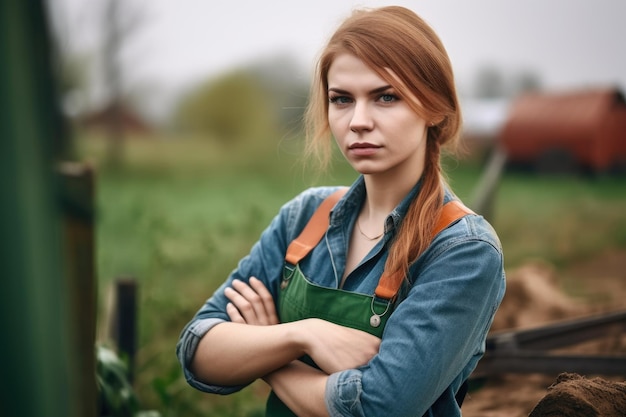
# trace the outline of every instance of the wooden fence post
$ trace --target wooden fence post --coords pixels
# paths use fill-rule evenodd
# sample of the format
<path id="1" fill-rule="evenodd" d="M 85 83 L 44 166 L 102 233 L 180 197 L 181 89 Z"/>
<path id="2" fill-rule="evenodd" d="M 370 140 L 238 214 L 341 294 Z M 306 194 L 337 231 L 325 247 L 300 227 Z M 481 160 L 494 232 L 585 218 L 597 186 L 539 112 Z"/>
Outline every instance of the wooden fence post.
<path id="1" fill-rule="evenodd" d="M 69 299 L 69 312 L 72 319 L 74 328 L 72 345 L 75 349 L 74 356 L 78 369 L 80 382 L 77 387 L 79 398 L 83 398 L 81 416 L 94 416 L 97 399 L 95 352 L 97 285 L 95 266 L 94 201 L 95 197 L 94 182 L 94 173 L 91 167 L 83 163 L 71 163 L 67 162 L 60 165 L 64 237 L 66 276 Z"/>
<path id="2" fill-rule="evenodd" d="M 118 353 L 123 358 L 127 359 L 129 381 L 133 383 L 137 335 L 137 301 L 138 293 L 136 280 L 130 277 L 122 277 L 115 280 L 115 285 L 114 304 L 110 319 L 110 337 L 115 343 Z"/>

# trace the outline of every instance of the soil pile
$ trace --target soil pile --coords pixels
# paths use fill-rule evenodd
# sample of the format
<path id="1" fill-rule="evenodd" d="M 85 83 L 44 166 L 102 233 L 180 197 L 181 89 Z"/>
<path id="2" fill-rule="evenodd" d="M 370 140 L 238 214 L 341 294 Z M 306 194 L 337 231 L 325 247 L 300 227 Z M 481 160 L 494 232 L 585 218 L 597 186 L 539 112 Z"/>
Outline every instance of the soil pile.
<path id="1" fill-rule="evenodd" d="M 507 273 L 507 287 L 504 299 L 496 314 L 491 330 L 495 331 L 507 329 L 515 329 L 533 327 L 543 324 L 582 315 L 588 312 L 589 308 L 583 303 L 568 296 L 560 289 L 555 269 L 549 264 L 539 261 L 526 264 L 512 271 Z"/>
<path id="2" fill-rule="evenodd" d="M 626 277 L 626 251 L 616 251 L 573 265 L 569 269 L 558 274 L 553 266 L 541 261 L 528 263 L 513 270 L 507 270 L 507 292 L 494 320 L 492 331 L 496 331 L 535 327 L 563 320 L 587 316 L 591 314 L 623 309 L 626 296 L 626 288 L 623 284 Z M 576 414 L 572 411 L 564 411 L 556 408 L 561 402 L 558 397 L 568 384 L 563 384 L 567 378 L 562 374 L 559 383 L 554 383 L 557 374 L 503 374 L 489 378 L 482 387 L 468 394 L 462 408 L 464 417 L 529 417 L 529 413 L 534 409 L 532 417 L 607 416 L 614 417 L 625 416 L 626 404 L 621 402 L 617 413 L 610 414 L 598 407 L 598 398 L 593 397 L 594 391 L 589 391 L 591 404 L 597 408 L 596 413 L 605 412 L 605 414 Z M 612 336 L 579 344 L 563 350 L 576 354 L 613 353 L 626 354 L 626 333 Z M 577 291 L 583 298 L 570 296 L 562 289 L 563 278 L 575 283 Z M 599 389 L 602 385 L 597 378 L 579 382 L 581 391 L 595 384 Z M 556 410 L 551 414 L 541 414 L 540 402 L 554 405 Z M 623 397 L 626 382 L 621 378 L 607 377 L 614 382 L 606 382 L 619 385 Z M 618 394 L 612 394 L 616 399 Z"/>
<path id="3" fill-rule="evenodd" d="M 548 388 L 548 393 L 535 407 L 528 417 L 615 417 L 626 416 L 626 382 L 617 382 L 609 381 L 599 378 L 588 379 L 577 374 L 563 373 L 557 377 L 556 382 Z"/>

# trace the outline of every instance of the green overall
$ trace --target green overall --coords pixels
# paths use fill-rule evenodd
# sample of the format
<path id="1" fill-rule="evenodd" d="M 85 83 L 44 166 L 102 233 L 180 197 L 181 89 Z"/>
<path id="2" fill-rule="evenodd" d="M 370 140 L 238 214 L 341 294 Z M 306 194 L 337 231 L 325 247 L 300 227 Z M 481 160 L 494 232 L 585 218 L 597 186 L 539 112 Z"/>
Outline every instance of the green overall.
<path id="1" fill-rule="evenodd" d="M 391 314 L 391 306 L 395 300 L 395 296 L 402 282 L 403 277 L 383 274 L 374 295 L 366 295 L 333 288 L 322 287 L 311 282 L 306 278 L 298 266 L 298 262 L 305 257 L 319 241 L 327 230 L 329 211 L 347 190 L 341 189 L 327 198 L 317 210 L 299 237 L 291 243 L 287 251 L 278 301 L 278 310 L 281 322 L 291 322 L 311 318 L 319 318 L 340 325 L 364 331 L 381 338 L 387 320 Z M 266 417 L 292 417 L 296 416 L 272 391 L 267 402 Z M 441 219 L 435 228 L 434 236 L 453 221 L 468 213 L 467 209 L 456 202 L 454 210 L 445 210 L 448 215 L 446 219 Z M 314 367 L 314 363 L 308 356 L 300 359 Z"/>

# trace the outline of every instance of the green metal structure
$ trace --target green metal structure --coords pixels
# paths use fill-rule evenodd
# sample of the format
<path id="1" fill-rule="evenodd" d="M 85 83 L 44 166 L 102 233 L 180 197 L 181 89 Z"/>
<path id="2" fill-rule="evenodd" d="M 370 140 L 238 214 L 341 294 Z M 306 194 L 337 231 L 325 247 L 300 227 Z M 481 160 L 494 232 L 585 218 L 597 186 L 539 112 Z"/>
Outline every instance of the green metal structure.
<path id="1" fill-rule="evenodd" d="M 87 274 L 86 286 L 78 287 L 73 248 L 80 247 L 80 237 L 71 237 L 73 228 L 64 205 L 64 181 L 57 168 L 66 143 L 52 69 L 51 45 L 44 1 L 28 0 L 1 0 L 0 5 L 0 262 L 2 276 L 0 280 L 0 415 L 4 417 L 84 417 L 95 416 L 96 412 L 93 338 L 94 318 L 92 307 L 81 307 L 80 297 L 93 302 L 93 275 Z M 91 268 L 91 253 L 80 261 L 88 264 L 82 268 Z M 90 236 L 83 233 L 82 239 L 88 243 Z"/>

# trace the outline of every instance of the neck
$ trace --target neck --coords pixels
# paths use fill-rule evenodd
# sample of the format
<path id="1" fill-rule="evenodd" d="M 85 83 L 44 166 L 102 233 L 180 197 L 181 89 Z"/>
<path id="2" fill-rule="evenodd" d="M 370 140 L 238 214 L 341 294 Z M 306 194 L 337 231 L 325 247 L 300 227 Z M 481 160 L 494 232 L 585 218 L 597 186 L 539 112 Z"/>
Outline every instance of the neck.
<path id="1" fill-rule="evenodd" d="M 386 217 L 404 198 L 417 183 L 419 180 L 419 176 L 404 179 L 399 181 L 395 178 L 389 180 L 378 175 L 364 175 L 366 191 L 366 199 L 362 211 L 364 218 L 376 222 Z"/>

